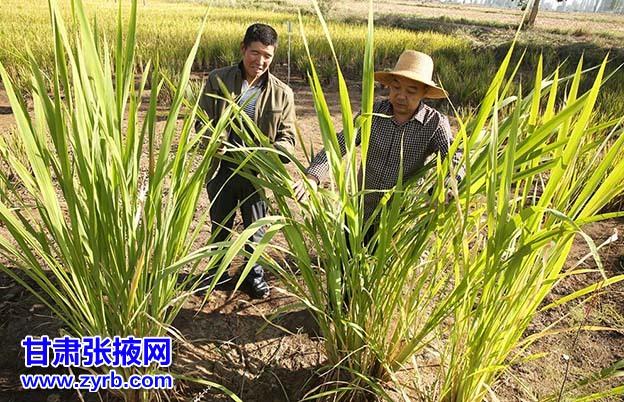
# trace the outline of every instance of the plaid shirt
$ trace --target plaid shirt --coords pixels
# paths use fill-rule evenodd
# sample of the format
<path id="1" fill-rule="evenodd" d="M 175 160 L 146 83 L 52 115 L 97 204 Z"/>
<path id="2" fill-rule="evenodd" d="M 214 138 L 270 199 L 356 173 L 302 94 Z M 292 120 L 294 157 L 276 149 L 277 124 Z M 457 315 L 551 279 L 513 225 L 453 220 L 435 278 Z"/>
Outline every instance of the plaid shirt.
<path id="1" fill-rule="evenodd" d="M 414 116 L 405 123 L 399 124 L 392 118 L 374 115 L 372 119 L 371 133 L 366 165 L 365 189 L 384 190 L 394 187 L 398 181 L 401 153 L 401 143 L 403 146 L 403 177 L 406 181 L 417 171 L 423 167 L 427 158 L 438 152 L 442 157 L 446 156 L 453 139 L 448 118 L 437 111 L 421 102 Z M 316 177 L 319 181 L 326 176 L 329 170 L 329 165 L 325 151 L 321 150 L 313 159 L 307 173 Z M 383 195 L 383 192 L 366 193 L 364 200 L 365 206 L 365 218 L 370 217 Z M 375 102 L 372 113 L 393 116 L 392 104 L 387 100 Z M 342 131 L 338 136 L 338 140 L 343 156 L 346 152 L 345 139 Z M 460 165 L 462 156 L 459 150 L 453 157 L 452 162 L 456 165 Z M 356 145 L 360 145 L 360 134 L 358 130 L 356 141 Z M 463 179 L 463 168 L 457 178 Z"/>

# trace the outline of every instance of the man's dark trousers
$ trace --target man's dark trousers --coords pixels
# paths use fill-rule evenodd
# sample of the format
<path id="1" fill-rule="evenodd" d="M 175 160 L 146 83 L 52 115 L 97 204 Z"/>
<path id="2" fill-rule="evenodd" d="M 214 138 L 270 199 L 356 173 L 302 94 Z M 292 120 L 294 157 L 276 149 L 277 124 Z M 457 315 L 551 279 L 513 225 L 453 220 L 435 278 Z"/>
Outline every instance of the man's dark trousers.
<path id="1" fill-rule="evenodd" d="M 223 241 L 228 237 L 233 226 L 235 215 L 232 211 L 239 206 L 245 228 L 260 219 L 266 216 L 267 208 L 260 191 L 247 179 L 238 174 L 232 175 L 234 168 L 231 164 L 224 161 L 217 174 L 207 185 L 208 195 L 211 201 L 210 214 L 213 232 L 219 230 L 213 241 Z M 262 266 L 256 263 L 252 268 L 245 280 L 248 285 L 263 281 L 264 272 Z M 260 243 L 267 229 L 262 225 L 249 240 L 254 243 Z M 254 247 L 248 244 L 245 249 L 249 253 L 253 253 Z"/>

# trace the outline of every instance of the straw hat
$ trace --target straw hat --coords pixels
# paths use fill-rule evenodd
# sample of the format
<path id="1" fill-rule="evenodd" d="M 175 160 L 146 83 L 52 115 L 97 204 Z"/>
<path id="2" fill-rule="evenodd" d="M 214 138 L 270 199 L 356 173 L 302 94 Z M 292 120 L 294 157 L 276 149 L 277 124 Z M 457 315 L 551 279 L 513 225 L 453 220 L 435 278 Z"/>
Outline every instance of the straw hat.
<path id="1" fill-rule="evenodd" d="M 405 50 L 399 58 L 393 70 L 381 72 L 374 72 L 375 79 L 383 84 L 388 85 L 394 76 L 399 76 L 423 83 L 429 87 L 424 98 L 438 99 L 447 98 L 447 93 L 432 80 L 433 68 L 434 67 L 432 58 L 428 55 L 424 53 L 412 50 Z"/>

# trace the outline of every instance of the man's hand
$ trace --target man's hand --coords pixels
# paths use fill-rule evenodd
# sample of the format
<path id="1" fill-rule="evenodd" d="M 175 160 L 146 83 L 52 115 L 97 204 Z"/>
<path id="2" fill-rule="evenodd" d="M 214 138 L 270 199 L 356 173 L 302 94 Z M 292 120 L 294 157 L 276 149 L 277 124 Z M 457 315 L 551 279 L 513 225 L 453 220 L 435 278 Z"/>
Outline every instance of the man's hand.
<path id="1" fill-rule="evenodd" d="M 314 192 L 316 191 L 319 183 L 317 178 L 311 174 L 307 174 L 305 179 L 300 180 L 296 182 L 293 186 L 294 194 L 295 198 L 300 202 L 306 201 L 309 195 L 307 186 L 305 182 L 306 180 Z"/>
<path id="2" fill-rule="evenodd" d="M 450 189 L 448 189 L 445 195 L 445 204 L 448 205 L 453 202 L 454 198 L 454 194 L 452 190 Z"/>
<path id="3" fill-rule="evenodd" d="M 225 154 L 226 148 L 225 144 L 228 139 L 230 133 L 226 130 L 222 130 L 222 131 L 219 135 L 217 142 L 218 143 L 217 148 L 215 154 L 221 156 Z"/>

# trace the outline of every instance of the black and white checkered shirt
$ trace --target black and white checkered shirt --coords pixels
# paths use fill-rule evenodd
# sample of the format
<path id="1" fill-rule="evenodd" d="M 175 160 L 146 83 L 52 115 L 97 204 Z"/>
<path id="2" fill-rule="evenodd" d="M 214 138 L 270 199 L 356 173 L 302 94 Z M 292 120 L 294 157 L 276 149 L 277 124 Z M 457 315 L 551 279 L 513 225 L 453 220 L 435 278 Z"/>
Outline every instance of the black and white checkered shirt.
<path id="1" fill-rule="evenodd" d="M 442 157 L 446 156 L 453 140 L 448 118 L 434 109 L 421 102 L 414 116 L 407 122 L 400 124 L 390 117 L 373 116 L 371 130 L 370 141 L 366 164 L 365 189 L 383 190 L 393 188 L 398 181 L 401 152 L 401 144 L 403 144 L 403 177 L 406 181 L 417 171 L 422 168 L 427 158 L 438 152 Z M 329 165 L 325 151 L 321 150 L 313 159 L 307 173 L 314 176 L 321 181 L 327 174 L 329 170 Z M 365 219 L 371 215 L 383 195 L 380 191 L 365 194 Z M 375 103 L 373 107 L 373 113 L 392 116 L 393 112 L 391 103 L 386 99 Z M 344 136 L 342 132 L 338 136 L 338 140 L 343 156 L 346 152 Z M 460 165 L 462 156 L 458 151 L 453 157 L 452 162 L 456 165 Z M 360 132 L 356 138 L 356 145 L 360 145 Z M 463 179 L 463 168 L 457 178 Z"/>

